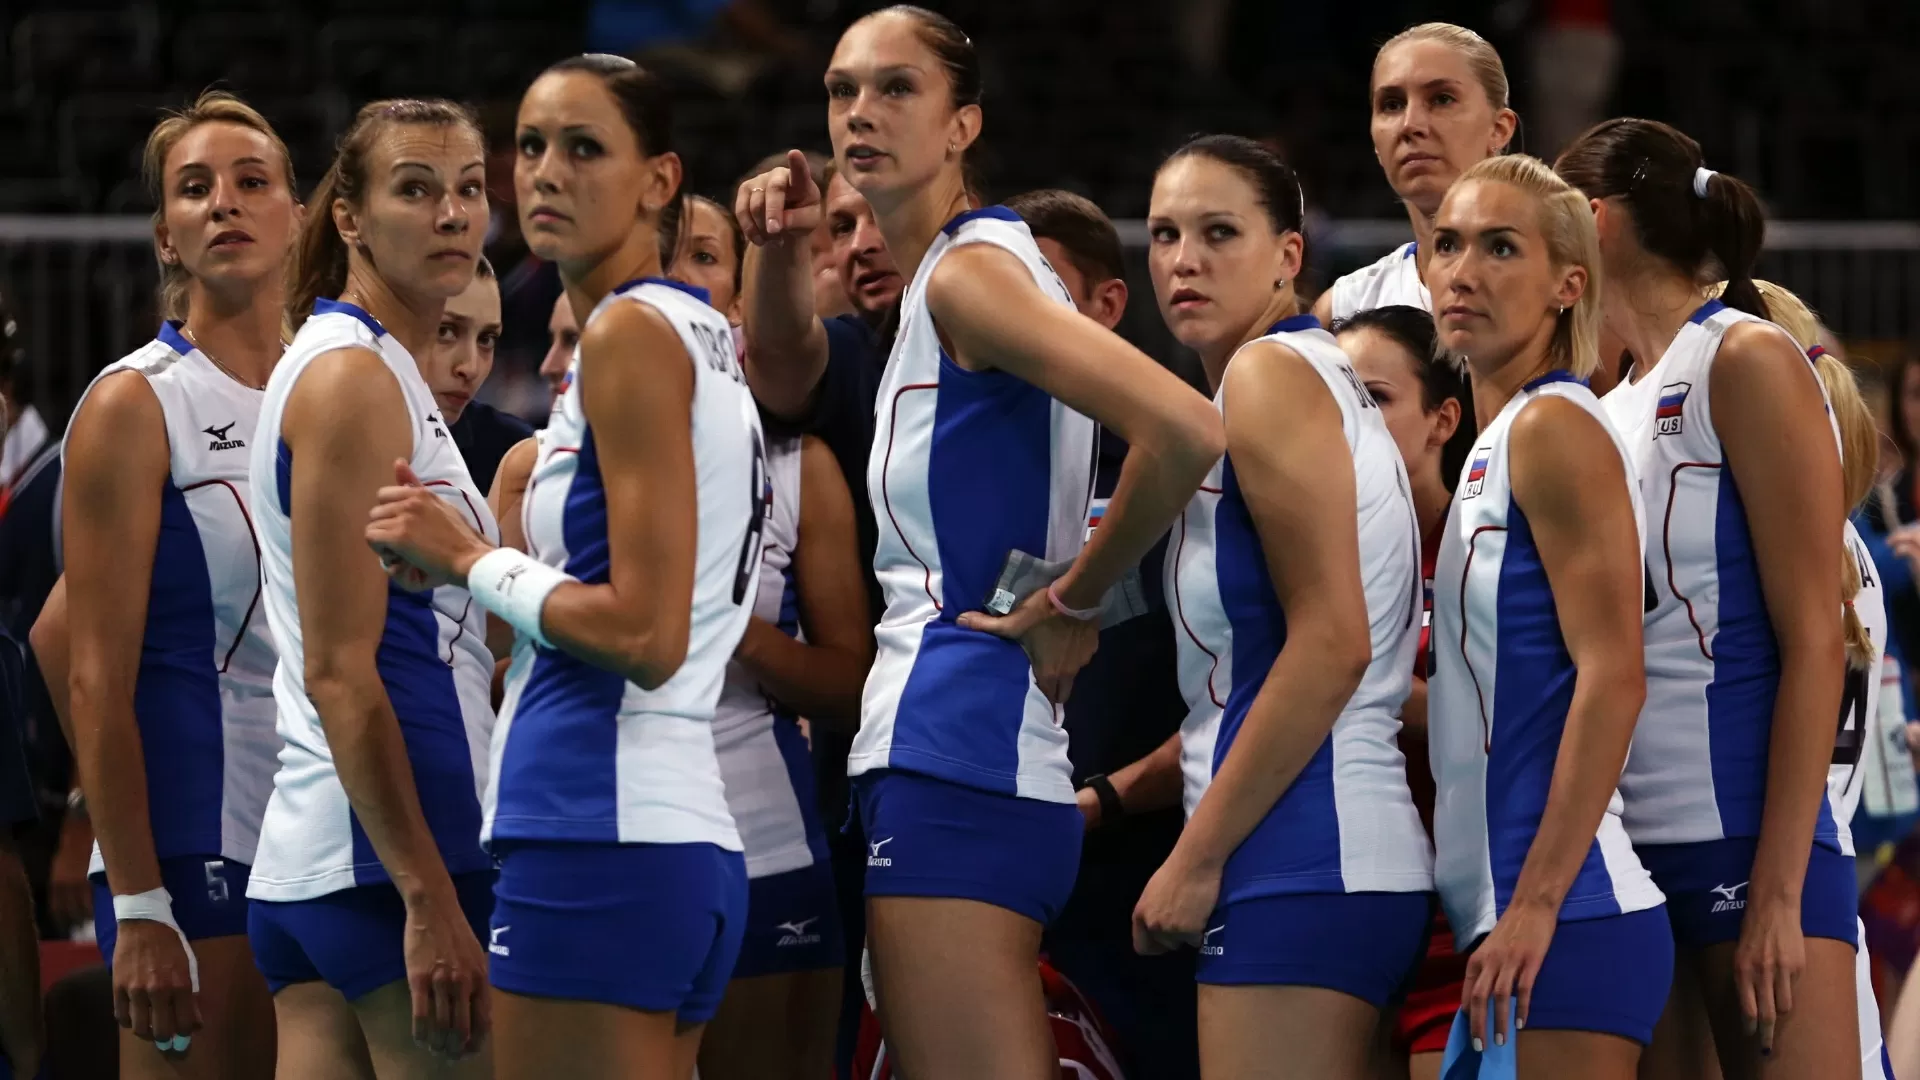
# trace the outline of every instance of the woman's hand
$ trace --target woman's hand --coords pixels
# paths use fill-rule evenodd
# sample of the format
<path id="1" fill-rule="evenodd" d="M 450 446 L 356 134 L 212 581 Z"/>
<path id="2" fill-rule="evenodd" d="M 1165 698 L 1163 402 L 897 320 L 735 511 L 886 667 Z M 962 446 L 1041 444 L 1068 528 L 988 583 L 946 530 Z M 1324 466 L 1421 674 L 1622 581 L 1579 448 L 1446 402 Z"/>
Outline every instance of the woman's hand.
<path id="1" fill-rule="evenodd" d="M 469 567 L 493 547 L 449 503 L 427 490 L 405 461 L 395 461 L 396 485 L 381 488 L 364 534 L 390 576 L 405 589 L 421 591 L 449 583 L 464 585 Z"/>
<path id="2" fill-rule="evenodd" d="M 1469 958 L 1463 991 L 1463 1004 L 1469 1009 L 1470 1029 L 1477 1051 L 1488 1045 L 1504 1045 L 1511 1034 L 1507 1030 L 1510 997 L 1518 996 L 1517 1026 L 1524 1029 L 1529 1012 L 1531 992 L 1557 927 L 1558 911 L 1547 906 L 1515 901 L 1500 917 L 1495 927 Z"/>
<path id="3" fill-rule="evenodd" d="M 957 621 L 961 627 L 985 632 L 1019 643 L 1028 656 L 1036 683 L 1049 700 L 1058 704 L 1068 701 L 1075 675 L 1090 661 L 1098 646 L 1099 623 L 1068 618 L 1056 612 L 1045 588 L 1034 591 L 1005 616 L 999 617 L 976 611 L 962 614 Z"/>

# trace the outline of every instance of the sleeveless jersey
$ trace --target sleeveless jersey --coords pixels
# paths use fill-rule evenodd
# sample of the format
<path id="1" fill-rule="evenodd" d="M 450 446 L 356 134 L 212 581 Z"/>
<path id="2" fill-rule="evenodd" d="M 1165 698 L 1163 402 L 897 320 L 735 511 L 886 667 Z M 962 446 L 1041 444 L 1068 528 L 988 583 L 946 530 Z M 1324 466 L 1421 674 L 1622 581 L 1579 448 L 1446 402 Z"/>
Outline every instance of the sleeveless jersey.
<path id="1" fill-rule="evenodd" d="M 413 441 L 409 464 L 423 483 L 448 502 L 477 530 L 497 544 L 497 529 L 483 495 L 476 489 L 412 356 L 367 312 L 351 304 L 321 299 L 270 379 L 251 451 L 252 507 L 263 550 L 266 612 L 281 654 L 274 685 L 283 748 L 247 895 L 269 901 L 305 900 L 348 888 L 390 881 L 342 788 L 323 724 L 306 692 L 300 607 L 294 584 L 290 508 L 293 451 L 281 439 L 282 414 L 296 384 L 318 358 L 337 350 L 362 349 L 379 355 L 397 382 L 408 411 Z M 423 814 L 449 874 L 486 870 L 492 863 L 479 844 L 480 790 L 493 716 L 489 701 L 493 659 L 486 643 L 486 614 L 461 587 L 444 586 L 427 593 L 411 593 L 388 583 L 386 621 L 375 659 L 400 728 Z"/>
<path id="2" fill-rule="evenodd" d="M 1012 211 L 996 206 L 959 214 L 934 240 L 901 301 L 899 331 L 877 394 L 875 437 L 866 479 L 880 529 L 874 564 L 886 608 L 876 631 L 876 657 L 864 691 L 861 725 L 849 757 L 849 774 L 894 767 L 993 792 L 1056 802 L 1074 801 L 1066 732 L 1056 721 L 1056 709 L 1035 684 L 1028 659 L 1018 643 L 957 626 L 958 615 L 984 606 L 1012 549 L 1051 561 L 1073 559 L 1084 542 L 1093 478 L 1096 425 L 1038 388 L 1002 370 L 965 370 L 944 353 L 925 295 L 932 271 L 950 250 L 969 243 L 993 243 L 1018 257 L 1047 296 L 1071 309 L 1071 297 L 1038 250 L 1026 225 Z"/>
<path id="3" fill-rule="evenodd" d="M 1331 288 L 1333 318 L 1338 321 L 1367 310 L 1399 305 L 1431 311 L 1430 295 L 1419 273 L 1416 243 L 1409 242 L 1373 263 L 1336 279 Z"/>
<path id="4" fill-rule="evenodd" d="M 712 843 L 732 852 L 741 850 L 715 751 L 714 716 L 728 663 L 744 632 L 757 593 L 768 478 L 760 423 L 724 317 L 706 304 L 706 290 L 649 277 L 616 287 L 589 315 L 588 324 L 617 303 L 638 303 L 662 315 L 678 334 L 694 370 L 691 434 L 697 493 L 697 539 L 687 653 L 682 663 L 661 685 L 649 690 L 564 651 L 534 645 L 509 682 L 494 743 L 484 831 L 487 841 L 524 840 L 611 843 Z M 522 505 L 529 555 L 588 584 L 608 583 L 610 570 L 607 506 L 593 429 L 586 420 L 577 352 L 566 391 L 552 414 Z"/>
<path id="5" fill-rule="evenodd" d="M 811 753 L 794 714 L 769 697 L 746 667 L 736 659 L 728 662 L 725 684 L 714 717 L 714 741 L 730 809 L 744 848 L 749 878 L 770 876 L 806 867 L 828 859 L 827 838 L 817 805 Z M 800 439 L 788 437 L 768 440 L 767 472 L 771 495 L 766 507 L 764 547 L 752 614 L 796 638 L 802 637 L 792 563 L 798 540 L 802 479 Z"/>
<path id="6" fill-rule="evenodd" d="M 274 647 L 261 607 L 260 550 L 249 508 L 248 450 L 264 394 L 228 377 L 182 335 L 177 323 L 164 323 L 154 341 L 103 370 L 95 380 L 126 371 L 139 372 L 160 402 L 168 442 L 169 470 L 161 491 L 161 512 L 133 703 L 144 759 L 150 825 L 157 858 L 215 854 L 242 864 L 252 864 L 280 750 L 273 697 Z M 89 873 L 105 870 L 96 844 Z"/>
<path id="7" fill-rule="evenodd" d="M 1577 404 L 1608 429 L 1627 471 L 1638 533 L 1645 538 L 1644 518 L 1627 455 L 1593 394 L 1565 372 L 1553 372 L 1526 385 L 1479 434 L 1454 494 L 1436 565 L 1433 631 L 1436 671 L 1429 685 L 1429 745 L 1437 787 L 1435 817 L 1436 883 L 1458 947 L 1463 951 L 1492 927 L 1505 909 L 1541 820 L 1574 688 L 1575 671 L 1561 632 L 1555 600 L 1526 516 L 1511 494 L 1509 444 L 1510 427 L 1531 401 L 1553 395 Z M 1665 899 L 1639 862 L 1621 825 L 1621 798 L 1616 790 L 1559 914 L 1561 922 L 1596 918 L 1656 907 Z"/>
<path id="8" fill-rule="evenodd" d="M 1409 691 L 1421 616 L 1419 539 L 1404 466 L 1375 404 L 1336 343 L 1310 314 L 1280 321 L 1264 339 L 1294 351 L 1318 373 L 1339 409 L 1356 485 L 1360 566 L 1370 627 L 1372 657 L 1362 681 L 1310 761 L 1225 865 L 1221 903 L 1284 893 L 1430 890 L 1432 886 L 1431 850 L 1407 787 L 1405 762 L 1397 743 L 1399 708 Z M 1177 608 L 1180 682 L 1190 710 L 1181 731 L 1185 802 L 1190 816 L 1224 760 L 1287 638 L 1286 616 L 1275 594 L 1263 545 L 1240 489 L 1230 452 L 1215 464 L 1177 525 L 1166 587 Z M 1224 384 L 1214 400 L 1223 415 L 1229 409 Z"/>
<path id="9" fill-rule="evenodd" d="M 1844 525 L 1845 556 L 1856 560 L 1862 585 L 1852 605 L 1866 630 L 1872 646 L 1872 661 L 1867 669 L 1859 672 L 1849 667 L 1839 720 L 1835 751 L 1829 774 L 1829 798 L 1847 854 L 1854 854 L 1848 825 L 1860 805 L 1865 779 L 1866 743 L 1881 736 L 1879 707 L 1883 683 L 1882 663 L 1888 643 L 1888 620 L 1878 569 L 1851 520 Z M 1905 761 L 1904 724 L 1899 733 L 1902 740 L 1891 760 Z M 1889 756 L 1884 754 L 1877 757 L 1884 762 Z"/>
<path id="10" fill-rule="evenodd" d="M 1770 735 L 1781 665 L 1741 496 L 1713 423 L 1710 401 L 1711 367 L 1726 331 L 1738 323 L 1763 321 L 1712 299 L 1693 315 L 1655 366 L 1635 383 L 1623 383 L 1607 396 L 1607 409 L 1627 446 L 1649 517 L 1646 563 L 1648 607 L 1645 626 L 1647 694 L 1621 784 L 1627 830 L 1637 844 L 1684 843 L 1758 835 L 1765 794 Z M 1815 842 L 1845 852 L 1852 850 L 1844 828 L 1824 798 L 1817 814 Z"/>

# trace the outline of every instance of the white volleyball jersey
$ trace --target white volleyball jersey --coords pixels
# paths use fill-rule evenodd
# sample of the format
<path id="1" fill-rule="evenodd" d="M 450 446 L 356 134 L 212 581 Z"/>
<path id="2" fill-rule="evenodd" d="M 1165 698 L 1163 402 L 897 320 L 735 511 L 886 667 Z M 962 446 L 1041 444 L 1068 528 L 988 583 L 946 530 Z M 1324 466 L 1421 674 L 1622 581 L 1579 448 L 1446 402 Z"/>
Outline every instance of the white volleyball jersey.
<path id="1" fill-rule="evenodd" d="M 1337 322 L 1360 312 L 1390 306 L 1409 306 L 1431 311 L 1430 295 L 1420 276 L 1416 243 L 1409 242 L 1373 263 L 1336 279 L 1332 287 L 1332 316 Z"/>
<path id="2" fill-rule="evenodd" d="M 247 895 L 270 902 L 300 900 L 390 880 L 350 806 L 335 767 L 326 731 L 306 691 L 300 606 L 294 583 L 290 510 L 293 452 L 280 438 L 284 408 L 299 379 L 325 354 L 357 348 L 378 354 L 399 385 L 412 427 L 411 469 L 491 542 L 498 543 L 497 528 L 484 497 L 475 487 L 413 357 L 370 314 L 354 305 L 322 299 L 300 329 L 269 382 L 251 452 L 252 508 L 261 539 L 267 615 L 281 654 L 274 685 L 280 733 L 285 740 Z M 489 870 L 492 861 L 480 847 L 480 793 L 493 717 L 489 696 L 494 660 L 486 644 L 486 614 L 464 589 L 450 586 L 413 594 L 389 583 L 385 626 L 375 659 L 399 724 L 423 815 L 450 874 Z"/>
<path id="3" fill-rule="evenodd" d="M 697 507 L 697 540 L 687 653 L 678 670 L 651 691 L 564 651 L 533 645 L 529 662 L 517 668 L 507 688 L 494 745 L 484 833 L 487 841 L 526 840 L 610 843 L 707 843 L 741 851 L 715 749 L 714 718 L 727 667 L 756 603 L 768 477 L 759 418 L 724 317 L 707 305 L 705 290 L 654 277 L 622 284 L 596 306 L 587 324 L 618 303 L 639 303 L 662 315 L 676 330 L 694 370 L 691 424 Z M 584 411 L 582 373 L 576 353 L 566 390 L 552 414 L 522 505 L 529 555 L 588 584 L 606 584 L 610 573 L 607 508 L 595 436 Z"/>
<path id="4" fill-rule="evenodd" d="M 817 804 L 810 750 L 794 713 L 769 697 L 749 670 L 736 659 L 730 661 L 714 720 L 714 741 L 730 810 L 742 841 L 749 879 L 770 876 L 806 867 L 828 859 L 827 837 Z M 763 554 L 752 615 L 796 638 L 802 637 L 792 562 L 797 549 L 802 485 L 801 440 L 788 437 L 768 439 L 767 473 L 770 492 L 765 514 Z"/>
<path id="5" fill-rule="evenodd" d="M 1431 848 L 1406 783 L 1406 764 L 1397 742 L 1399 710 L 1409 690 L 1422 610 L 1418 528 L 1400 455 L 1375 404 L 1332 336 L 1309 314 L 1278 322 L 1264 339 L 1296 352 L 1319 374 L 1339 409 L 1356 485 L 1360 566 L 1368 613 L 1372 657 L 1362 681 L 1311 760 L 1227 862 L 1222 881 L 1222 903 L 1275 894 L 1313 892 L 1424 891 L 1432 888 Z M 1181 730 L 1185 801 L 1190 816 L 1224 760 L 1287 639 L 1287 619 L 1276 596 L 1261 538 L 1242 495 L 1230 451 L 1214 467 L 1177 524 L 1166 587 L 1177 609 L 1180 682 L 1190 710 Z M 1224 384 L 1213 400 L 1224 415 L 1229 407 Z"/>
<path id="6" fill-rule="evenodd" d="M 1867 771 L 1863 766 L 1870 757 L 1881 762 L 1909 760 L 1904 744 L 1904 723 L 1897 731 L 1902 741 L 1895 754 L 1867 755 L 1867 742 L 1881 736 L 1880 699 L 1884 683 L 1882 663 L 1888 643 L 1888 619 L 1877 567 L 1851 520 L 1844 525 L 1846 556 L 1856 561 L 1862 585 L 1852 604 L 1872 644 L 1872 661 L 1865 671 L 1848 670 L 1846 691 L 1843 695 L 1835 749 L 1829 775 L 1829 801 L 1848 855 L 1853 853 L 1849 824 L 1860 804 Z"/>
<path id="7" fill-rule="evenodd" d="M 1781 665 L 1741 496 L 1712 419 L 1709 387 L 1713 360 L 1729 327 L 1758 318 L 1712 300 L 1696 311 L 1652 370 L 1609 393 L 1606 407 L 1630 452 L 1649 519 L 1646 565 L 1648 608 L 1644 623 L 1647 693 L 1622 783 L 1626 827 L 1636 844 L 1686 843 L 1758 835 L 1765 794 L 1771 727 Z M 1820 802 L 1814 840 L 1837 851 L 1851 852 L 1851 842 L 1827 799 Z"/>
<path id="8" fill-rule="evenodd" d="M 1437 789 L 1434 821 L 1437 889 L 1462 951 L 1490 929 L 1505 909 L 1542 818 L 1577 674 L 1562 636 L 1556 602 L 1529 524 L 1510 487 L 1509 435 L 1512 425 L 1528 404 L 1546 395 L 1574 402 L 1606 427 L 1623 458 L 1639 536 L 1645 540 L 1645 523 L 1628 456 L 1591 391 L 1562 370 L 1529 382 L 1479 434 L 1455 491 L 1436 562 L 1433 637 L 1436 671 L 1429 685 L 1429 746 Z M 1597 918 L 1655 907 L 1665 900 L 1634 853 L 1621 822 L 1621 797 L 1616 790 L 1560 911 L 1560 922 Z"/>
<path id="9" fill-rule="evenodd" d="M 989 791 L 1055 802 L 1074 801 L 1066 732 L 1056 721 L 1055 707 L 1036 686 L 1026 654 L 1017 643 L 956 625 L 959 614 L 983 608 L 1012 549 L 1048 560 L 1072 560 L 1084 542 L 1093 478 L 1096 425 L 1038 388 L 1004 371 L 963 369 L 944 352 L 926 301 L 927 284 L 938 261 L 960 244 L 991 243 L 1018 256 L 1047 296 L 1071 309 L 1071 297 L 1042 256 L 1024 222 L 1002 206 L 959 214 L 937 235 L 901 301 L 899 331 L 876 398 L 876 432 L 866 479 L 880 529 L 874 564 L 885 602 L 848 772 L 894 767 Z"/>
<path id="10" fill-rule="evenodd" d="M 130 370 L 143 376 L 162 406 L 170 466 L 161 494 L 161 513 L 148 594 L 134 705 L 144 760 L 150 825 L 157 857 L 216 856 L 251 865 L 280 752 L 273 697 L 274 647 L 261 607 L 260 550 L 249 508 L 248 449 L 264 395 L 223 373 L 170 322 L 162 325 L 154 341 L 104 369 L 95 380 Z M 105 870 L 96 844 L 90 873 Z"/>

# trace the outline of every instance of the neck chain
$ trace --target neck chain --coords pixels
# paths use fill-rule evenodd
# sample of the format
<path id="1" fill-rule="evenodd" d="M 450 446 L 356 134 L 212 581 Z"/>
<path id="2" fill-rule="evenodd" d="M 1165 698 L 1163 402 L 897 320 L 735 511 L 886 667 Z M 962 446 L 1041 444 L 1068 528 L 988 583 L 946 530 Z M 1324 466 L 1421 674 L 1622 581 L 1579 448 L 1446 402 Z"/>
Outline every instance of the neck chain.
<path id="1" fill-rule="evenodd" d="M 181 328 L 183 336 L 204 356 L 231 379 L 252 390 L 264 390 L 264 384 L 256 384 L 243 377 L 202 346 L 195 335 L 183 322 Z M 284 351 L 284 343 L 281 350 Z"/>

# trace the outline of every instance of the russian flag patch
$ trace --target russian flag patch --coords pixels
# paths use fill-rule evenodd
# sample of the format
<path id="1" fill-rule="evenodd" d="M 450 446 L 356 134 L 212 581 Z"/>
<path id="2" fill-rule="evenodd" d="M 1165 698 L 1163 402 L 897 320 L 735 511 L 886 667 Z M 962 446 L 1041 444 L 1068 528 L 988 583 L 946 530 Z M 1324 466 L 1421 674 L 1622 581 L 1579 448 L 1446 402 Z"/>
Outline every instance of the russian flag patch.
<path id="1" fill-rule="evenodd" d="M 1676 382 L 1661 387 L 1656 410 L 1656 436 L 1681 434 L 1684 403 L 1691 389 L 1691 382 Z"/>
<path id="2" fill-rule="evenodd" d="M 1476 449 L 1466 476 L 1463 498 L 1472 498 L 1478 496 L 1483 489 L 1485 476 L 1492 451 L 1491 447 Z"/>

